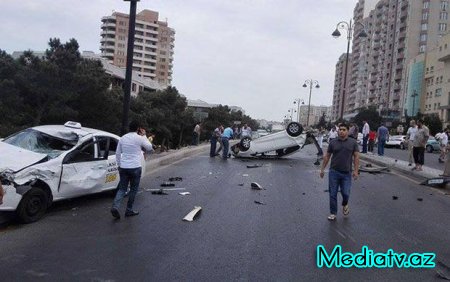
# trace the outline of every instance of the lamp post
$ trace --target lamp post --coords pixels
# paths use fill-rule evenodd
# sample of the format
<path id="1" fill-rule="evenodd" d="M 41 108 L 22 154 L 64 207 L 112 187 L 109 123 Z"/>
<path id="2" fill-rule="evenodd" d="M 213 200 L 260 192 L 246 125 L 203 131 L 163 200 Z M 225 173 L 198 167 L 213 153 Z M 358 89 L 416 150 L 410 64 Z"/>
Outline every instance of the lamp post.
<path id="1" fill-rule="evenodd" d="M 309 85 L 310 90 L 309 94 L 308 109 L 307 123 L 306 126 L 309 126 L 310 108 L 311 103 L 311 99 L 312 87 L 315 86 L 315 88 L 320 88 L 319 83 L 317 80 L 309 79 L 304 82 L 303 87 L 305 88 Z"/>
<path id="2" fill-rule="evenodd" d="M 132 73 L 133 60 L 134 46 L 135 30 L 136 14 L 136 8 L 138 0 L 123 0 L 126 2 L 130 2 L 130 10 L 129 23 L 128 38 L 127 53 L 126 70 L 124 86 L 123 116 L 122 119 L 122 127 L 121 131 L 122 135 L 128 132 L 129 119 L 130 99 L 131 95 Z"/>
<path id="3" fill-rule="evenodd" d="M 297 122 L 300 123 L 300 104 L 304 105 L 304 100 L 300 98 L 297 98 L 296 100 L 295 98 L 293 103 L 294 105 L 297 104 Z"/>
<path id="4" fill-rule="evenodd" d="M 415 116 L 415 111 L 414 113 L 415 109 L 415 97 L 419 96 L 418 95 L 417 91 L 415 90 L 414 90 L 412 95 L 411 93 L 411 97 L 413 101 L 412 112 L 412 116 Z"/>
<path id="5" fill-rule="evenodd" d="M 347 31 L 347 43 L 346 58 L 344 75 L 344 79 L 342 95 L 342 99 L 340 113 L 340 118 L 343 119 L 344 107 L 347 83 L 348 62 L 350 47 L 350 43 L 352 39 L 352 33 L 354 29 L 355 26 L 352 25 L 352 20 L 348 21 L 350 22 L 343 21 L 339 22 L 336 27 L 336 29 L 332 34 L 333 38 L 337 38 L 341 36 L 339 29 L 343 29 Z M 367 37 L 368 36 L 366 32 L 365 31 L 365 26 L 361 23 L 356 21 L 355 25 L 357 24 L 361 25 L 363 29 L 362 30 L 358 35 L 359 38 Z"/>
<path id="6" fill-rule="evenodd" d="M 294 108 L 289 108 L 291 109 L 288 109 L 289 114 L 290 112 L 290 119 L 292 122 L 293 118 L 293 115 L 296 110 Z"/>

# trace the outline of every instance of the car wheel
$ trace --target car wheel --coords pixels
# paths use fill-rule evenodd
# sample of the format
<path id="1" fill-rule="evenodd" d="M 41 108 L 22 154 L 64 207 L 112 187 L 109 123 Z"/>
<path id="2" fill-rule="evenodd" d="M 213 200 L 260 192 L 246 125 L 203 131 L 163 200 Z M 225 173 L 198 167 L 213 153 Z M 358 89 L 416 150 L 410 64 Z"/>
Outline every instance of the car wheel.
<path id="1" fill-rule="evenodd" d="M 432 153 L 433 151 L 433 147 L 431 145 L 427 145 L 426 147 L 426 151 L 429 153 Z"/>
<path id="2" fill-rule="evenodd" d="M 405 150 L 405 146 L 402 142 L 400 145 L 400 149 L 403 150 Z"/>
<path id="3" fill-rule="evenodd" d="M 251 138 L 247 137 L 245 137 L 241 139 L 240 143 L 240 147 L 241 151 L 245 151 L 249 150 L 251 141 Z"/>
<path id="4" fill-rule="evenodd" d="M 48 207 L 49 203 L 49 198 L 46 192 L 42 189 L 34 187 L 29 190 L 24 196 L 21 201 L 18 207 L 16 212 L 20 220 L 24 223 L 29 223 L 34 222 L 42 218 L 46 211 Z"/>
<path id="5" fill-rule="evenodd" d="M 290 122 L 287 127 L 286 130 L 289 136 L 296 137 L 300 135 L 303 131 L 303 127 L 299 123 L 295 122 Z"/>

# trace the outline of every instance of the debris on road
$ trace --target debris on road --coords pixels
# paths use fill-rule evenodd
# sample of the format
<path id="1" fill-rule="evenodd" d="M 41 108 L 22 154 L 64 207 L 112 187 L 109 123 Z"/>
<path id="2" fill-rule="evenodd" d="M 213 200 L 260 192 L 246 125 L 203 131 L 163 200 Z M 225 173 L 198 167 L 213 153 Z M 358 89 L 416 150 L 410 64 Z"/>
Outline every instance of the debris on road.
<path id="1" fill-rule="evenodd" d="M 417 198 L 417 201 L 423 201 L 423 198 Z"/>
<path id="2" fill-rule="evenodd" d="M 329 192 L 328 188 L 327 190 L 324 190 L 324 192 Z"/>
<path id="3" fill-rule="evenodd" d="M 369 163 L 368 163 L 363 166 L 361 165 L 359 169 L 359 171 L 371 173 L 381 173 L 383 171 L 389 171 L 388 168 L 389 167 L 379 166 L 374 166 L 373 164 Z"/>
<path id="4" fill-rule="evenodd" d="M 199 206 L 194 206 L 194 209 L 187 214 L 183 219 L 183 221 L 187 221 L 191 222 L 195 219 L 193 218 L 203 209 Z"/>
<path id="5" fill-rule="evenodd" d="M 398 198 L 398 196 L 392 196 L 393 201 L 394 200 L 397 200 Z"/>
<path id="6" fill-rule="evenodd" d="M 251 184 L 251 188 L 255 190 L 263 190 L 262 186 L 259 184 L 255 182 L 252 182 Z"/>
<path id="7" fill-rule="evenodd" d="M 162 187 L 173 187 L 176 185 L 174 183 L 170 182 L 165 182 L 160 185 Z"/>
<path id="8" fill-rule="evenodd" d="M 151 193 L 157 195 L 167 195 L 169 194 L 165 192 L 164 189 L 160 189 L 156 191 L 152 191 Z"/>
<path id="9" fill-rule="evenodd" d="M 186 195 L 190 195 L 192 193 L 188 192 L 179 192 L 179 195 L 186 196 Z"/>
<path id="10" fill-rule="evenodd" d="M 437 177 L 439 178 L 434 178 L 428 179 L 422 182 L 421 185 L 426 185 L 434 187 L 443 187 L 448 183 L 450 182 L 450 177 Z"/>
<path id="11" fill-rule="evenodd" d="M 163 188 L 155 189 L 147 189 L 149 188 L 145 189 L 146 192 L 157 191 L 161 190 L 168 191 L 183 190 L 187 189 L 185 188 L 167 188 L 161 189 Z"/>
<path id="12" fill-rule="evenodd" d="M 248 177 L 250 175 L 246 174 L 241 175 L 244 177 Z"/>
<path id="13" fill-rule="evenodd" d="M 170 182 L 177 181 L 183 181 L 183 178 L 181 177 L 171 177 L 168 179 Z"/>
<path id="14" fill-rule="evenodd" d="M 244 183 L 240 183 L 240 184 L 237 185 L 239 186 L 244 186 Z"/>
<path id="15" fill-rule="evenodd" d="M 250 168 L 255 168 L 262 167 L 265 165 L 261 164 L 256 164 L 252 165 L 248 165 L 245 167 Z"/>
<path id="16" fill-rule="evenodd" d="M 263 202 L 255 200 L 254 203 L 261 205 L 267 205 Z"/>

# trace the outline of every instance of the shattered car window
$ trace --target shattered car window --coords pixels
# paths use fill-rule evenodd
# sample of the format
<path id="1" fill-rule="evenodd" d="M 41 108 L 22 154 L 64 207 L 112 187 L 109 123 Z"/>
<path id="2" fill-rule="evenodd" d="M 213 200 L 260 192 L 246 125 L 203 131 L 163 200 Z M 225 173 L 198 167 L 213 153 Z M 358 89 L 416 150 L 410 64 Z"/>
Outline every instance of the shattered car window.
<path id="1" fill-rule="evenodd" d="M 69 150 L 75 146 L 78 140 L 63 140 L 36 130 L 32 129 L 27 129 L 10 136 L 3 140 L 3 142 L 31 151 L 38 153 L 46 154 L 50 159 L 55 158 L 65 151 Z"/>

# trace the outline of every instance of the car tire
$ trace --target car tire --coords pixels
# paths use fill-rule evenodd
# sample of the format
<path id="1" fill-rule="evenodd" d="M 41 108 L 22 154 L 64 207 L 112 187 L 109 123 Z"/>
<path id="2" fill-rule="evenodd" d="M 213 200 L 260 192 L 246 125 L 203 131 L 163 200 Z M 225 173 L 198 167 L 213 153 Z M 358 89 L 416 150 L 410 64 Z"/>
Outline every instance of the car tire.
<path id="1" fill-rule="evenodd" d="M 26 223 L 31 223 L 36 221 L 42 218 L 46 212 L 49 205 L 49 198 L 47 192 L 40 188 L 33 187 L 26 193 L 20 202 L 18 207 L 16 211 L 18 217 L 21 222 Z"/>
<path id="2" fill-rule="evenodd" d="M 303 133 L 303 128 L 301 124 L 296 122 L 290 122 L 287 126 L 286 130 L 289 136 L 296 137 Z"/>
<path id="3" fill-rule="evenodd" d="M 429 153 L 432 153 L 433 151 L 433 147 L 431 145 L 427 145 L 426 147 L 426 151 Z"/>
<path id="4" fill-rule="evenodd" d="M 240 140 L 240 150 L 245 152 L 246 151 L 250 149 L 251 138 L 247 137 L 245 137 Z"/>

